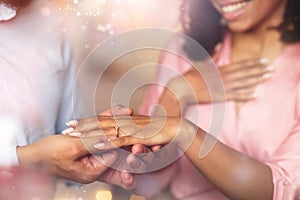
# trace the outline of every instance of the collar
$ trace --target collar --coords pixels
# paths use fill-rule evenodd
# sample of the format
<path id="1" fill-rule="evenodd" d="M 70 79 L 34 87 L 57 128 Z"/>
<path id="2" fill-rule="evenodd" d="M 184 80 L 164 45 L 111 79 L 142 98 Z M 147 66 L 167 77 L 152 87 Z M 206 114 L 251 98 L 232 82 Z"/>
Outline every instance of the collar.
<path id="1" fill-rule="evenodd" d="M 10 7 L 6 4 L 2 3 L 0 3 L 0 22 L 2 21 L 6 21 L 11 19 L 15 17 L 16 15 L 16 9 Z"/>

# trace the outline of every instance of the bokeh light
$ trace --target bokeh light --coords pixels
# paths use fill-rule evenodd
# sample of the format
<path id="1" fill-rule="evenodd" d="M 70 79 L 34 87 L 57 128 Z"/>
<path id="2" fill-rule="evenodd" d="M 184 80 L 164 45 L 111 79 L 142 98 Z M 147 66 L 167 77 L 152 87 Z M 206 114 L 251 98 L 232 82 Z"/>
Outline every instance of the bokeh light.
<path id="1" fill-rule="evenodd" d="M 107 190 L 103 191 L 99 190 L 101 191 L 97 191 L 96 196 L 96 200 L 112 200 L 112 194 L 111 192 Z"/>

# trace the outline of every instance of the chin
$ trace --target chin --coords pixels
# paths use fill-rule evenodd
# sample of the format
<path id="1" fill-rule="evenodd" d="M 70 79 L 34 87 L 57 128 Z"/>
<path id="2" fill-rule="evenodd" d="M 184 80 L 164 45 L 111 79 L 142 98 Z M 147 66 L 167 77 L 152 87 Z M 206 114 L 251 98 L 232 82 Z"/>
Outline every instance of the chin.
<path id="1" fill-rule="evenodd" d="M 228 29 L 232 31 L 233 32 L 246 32 L 252 30 L 253 30 L 253 26 L 250 25 L 245 22 L 236 22 L 232 23 L 228 23 L 227 25 Z"/>

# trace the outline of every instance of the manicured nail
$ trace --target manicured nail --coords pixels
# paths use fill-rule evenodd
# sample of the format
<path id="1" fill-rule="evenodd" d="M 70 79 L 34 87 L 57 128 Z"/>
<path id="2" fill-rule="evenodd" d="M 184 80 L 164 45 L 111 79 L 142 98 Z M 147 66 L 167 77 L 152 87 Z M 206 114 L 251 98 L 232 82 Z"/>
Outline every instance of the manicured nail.
<path id="1" fill-rule="evenodd" d="M 115 136 L 108 136 L 107 139 L 108 142 L 110 142 L 118 138 Z"/>
<path id="2" fill-rule="evenodd" d="M 71 120 L 65 123 L 67 124 L 65 125 L 70 126 L 74 126 L 78 125 L 78 121 L 76 120 Z"/>
<path id="3" fill-rule="evenodd" d="M 262 58 L 258 61 L 263 64 L 267 64 L 268 63 L 268 59 L 266 58 Z"/>
<path id="4" fill-rule="evenodd" d="M 108 153 L 104 153 L 102 156 L 103 160 L 106 161 L 110 161 L 115 159 L 117 155 L 115 152 L 106 152 Z"/>
<path id="5" fill-rule="evenodd" d="M 94 145 L 94 148 L 100 150 L 102 150 L 105 146 L 105 144 L 103 143 L 98 143 Z"/>
<path id="6" fill-rule="evenodd" d="M 265 74 L 264 74 L 262 78 L 264 79 L 268 79 L 272 77 L 272 73 L 267 73 Z"/>
<path id="7" fill-rule="evenodd" d="M 269 65 L 266 69 L 268 70 L 266 71 L 272 71 L 270 72 L 275 71 L 275 67 L 273 65 Z"/>
<path id="8" fill-rule="evenodd" d="M 62 134 L 68 134 L 74 131 L 74 128 L 68 128 L 64 130 L 63 129 Z"/>
<path id="9" fill-rule="evenodd" d="M 129 110 L 129 108 L 125 107 L 123 107 L 122 106 L 121 111 L 126 112 L 130 111 Z"/>
<path id="10" fill-rule="evenodd" d="M 136 158 L 133 154 L 130 154 L 127 158 L 127 164 L 132 167 L 139 167 L 141 163 L 140 164 L 140 160 Z"/>
<path id="11" fill-rule="evenodd" d="M 257 98 L 258 96 L 258 94 L 256 93 L 254 93 L 250 96 L 253 98 Z"/>
<path id="12" fill-rule="evenodd" d="M 83 135 L 79 132 L 75 132 L 77 131 L 69 133 L 67 134 L 74 137 L 80 137 Z"/>

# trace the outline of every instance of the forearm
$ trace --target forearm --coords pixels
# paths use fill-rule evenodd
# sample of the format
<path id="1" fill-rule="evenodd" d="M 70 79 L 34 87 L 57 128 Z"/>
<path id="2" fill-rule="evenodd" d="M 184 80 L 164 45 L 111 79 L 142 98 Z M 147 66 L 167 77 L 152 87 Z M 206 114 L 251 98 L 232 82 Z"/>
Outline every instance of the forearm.
<path id="1" fill-rule="evenodd" d="M 272 199 L 273 193 L 272 173 L 270 168 L 266 165 L 241 153 L 236 151 L 229 147 L 217 141 L 209 153 L 203 158 L 199 157 L 200 148 L 206 135 L 200 128 L 194 140 L 185 153 L 186 155 L 198 170 L 214 185 L 223 193 L 231 199 Z"/>

